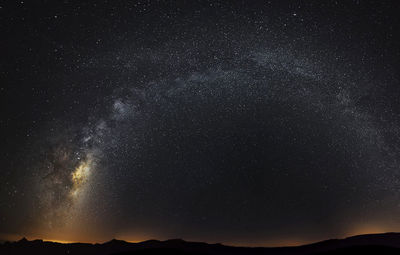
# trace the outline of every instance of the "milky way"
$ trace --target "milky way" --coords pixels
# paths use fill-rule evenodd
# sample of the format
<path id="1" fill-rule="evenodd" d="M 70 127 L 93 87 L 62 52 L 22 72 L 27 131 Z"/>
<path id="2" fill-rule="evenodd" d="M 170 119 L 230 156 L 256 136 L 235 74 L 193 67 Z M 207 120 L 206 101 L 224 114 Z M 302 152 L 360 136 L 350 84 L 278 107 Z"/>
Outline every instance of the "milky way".
<path id="1" fill-rule="evenodd" d="M 378 32 L 392 17 L 384 5 L 375 4 L 384 12 L 373 20 L 369 15 L 374 4 L 349 4 L 367 25 L 352 23 L 357 15 L 345 11 L 343 6 L 332 3 L 325 6 L 306 5 L 286 6 L 266 4 L 230 7 L 219 2 L 215 8 L 201 5 L 163 8 L 157 5 L 132 6 L 134 13 L 149 8 L 156 13 L 139 21 L 124 13 L 125 6 L 117 6 L 113 16 L 101 19 L 118 23 L 113 32 L 107 21 L 104 29 L 88 18 L 88 26 L 101 34 L 84 36 L 82 30 L 71 41 L 54 39 L 48 49 L 60 65 L 48 68 L 52 73 L 48 76 L 39 68 L 37 80 L 46 83 L 38 88 L 33 83 L 25 82 L 34 95 L 29 117 L 41 119 L 29 130 L 30 137 L 18 144 L 23 145 L 25 157 L 18 173 L 24 173 L 24 177 L 16 178 L 10 172 L 5 180 L 10 202 L 12 190 L 23 190 L 24 196 L 7 208 L 1 221 L 24 218 L 21 226 L 4 225 L 0 232 L 64 240 L 102 241 L 116 237 L 130 240 L 177 238 L 239 244 L 285 244 L 318 240 L 367 232 L 398 231 L 400 226 L 399 175 L 400 143 L 399 136 L 398 71 L 393 69 L 398 60 L 394 39 L 384 41 Z M 26 216 L 11 216 L 16 207 L 28 211 Z M 81 36 L 94 44 L 74 47 Z M 42 93 L 51 101 L 41 106 Z M 391 27 L 384 32 L 393 35 L 395 28 Z M 89 10 L 84 8 L 77 13 L 86 14 Z M 211 10 L 206 16 L 196 15 Z M 70 17 L 67 10 L 61 17 Z"/>

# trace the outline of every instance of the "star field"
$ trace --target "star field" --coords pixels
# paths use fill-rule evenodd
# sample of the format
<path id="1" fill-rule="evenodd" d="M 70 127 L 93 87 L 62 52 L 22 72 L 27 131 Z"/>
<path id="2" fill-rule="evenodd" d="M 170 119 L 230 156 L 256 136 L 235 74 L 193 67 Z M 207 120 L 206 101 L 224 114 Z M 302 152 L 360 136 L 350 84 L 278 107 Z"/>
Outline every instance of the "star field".
<path id="1" fill-rule="evenodd" d="M 178 238 L 231 244 L 270 245 L 301 243 L 362 233 L 396 231 L 400 229 L 399 178 L 400 143 L 399 134 L 399 32 L 398 3 L 390 1 L 349 1 L 303 2 L 262 1 L 226 3 L 222 1 L 166 2 L 162 1 L 100 2 L 45 2 L 36 3 L 22 1 L 0 7 L 2 35 L 1 86 L 0 93 L 3 112 L 1 118 L 0 237 L 4 239 L 22 235 L 46 239 L 98 242 L 115 238 L 134 240 Z"/>

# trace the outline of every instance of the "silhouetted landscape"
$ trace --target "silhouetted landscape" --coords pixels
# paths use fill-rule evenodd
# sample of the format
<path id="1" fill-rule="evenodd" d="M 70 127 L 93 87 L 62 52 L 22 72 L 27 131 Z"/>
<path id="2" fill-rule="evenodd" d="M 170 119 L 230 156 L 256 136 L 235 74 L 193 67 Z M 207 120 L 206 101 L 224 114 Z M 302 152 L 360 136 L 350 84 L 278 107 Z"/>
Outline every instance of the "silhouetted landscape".
<path id="1" fill-rule="evenodd" d="M 0 246 L 0 254 L 99 254 L 103 255 L 110 254 L 122 254 L 126 255 L 133 254 L 232 254 L 302 254 L 338 254 L 349 253 L 360 254 L 364 253 L 387 254 L 399 254 L 400 250 L 400 233 L 387 233 L 383 234 L 372 234 L 355 236 L 344 239 L 333 239 L 306 245 L 289 247 L 240 247 L 228 246 L 220 244 L 210 244 L 202 242 L 190 242 L 179 239 L 173 239 L 164 241 L 152 240 L 136 243 L 131 243 L 124 241 L 114 239 L 108 242 L 101 244 L 75 243 L 66 244 L 39 240 L 29 241 L 25 238 L 15 242 L 6 242 Z"/>

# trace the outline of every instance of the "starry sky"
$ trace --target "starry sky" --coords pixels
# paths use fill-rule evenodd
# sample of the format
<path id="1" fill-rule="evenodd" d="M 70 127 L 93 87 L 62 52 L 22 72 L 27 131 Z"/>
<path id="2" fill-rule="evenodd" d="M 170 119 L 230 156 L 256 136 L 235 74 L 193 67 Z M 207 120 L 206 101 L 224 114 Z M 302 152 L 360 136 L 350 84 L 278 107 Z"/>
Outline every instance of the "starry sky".
<path id="1" fill-rule="evenodd" d="M 400 34 L 399 1 L 67 1 L 5 1 L 0 4 L 0 130 L 0 239 L 35 238 L 64 241 L 101 242 L 116 238 L 131 241 L 174 238 L 239 245 L 289 245 L 365 233 L 400 231 L 400 87 L 399 80 Z"/>

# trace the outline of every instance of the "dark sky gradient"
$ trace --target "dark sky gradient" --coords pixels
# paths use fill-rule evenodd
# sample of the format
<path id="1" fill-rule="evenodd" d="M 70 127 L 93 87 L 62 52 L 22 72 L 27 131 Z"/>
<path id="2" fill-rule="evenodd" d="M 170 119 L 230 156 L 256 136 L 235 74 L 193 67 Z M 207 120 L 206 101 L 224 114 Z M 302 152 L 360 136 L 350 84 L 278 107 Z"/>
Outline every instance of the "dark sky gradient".
<path id="1" fill-rule="evenodd" d="M 285 245 L 372 232 L 400 231 L 400 168 L 399 1 L 109 1 L 97 2 L 73 1 L 10 1 L 0 6 L 0 72 L 1 115 L 0 120 L 0 239 L 11 239 L 23 236 L 53 240 L 99 242 L 114 238 L 133 240 L 178 238 L 243 245 Z"/>

